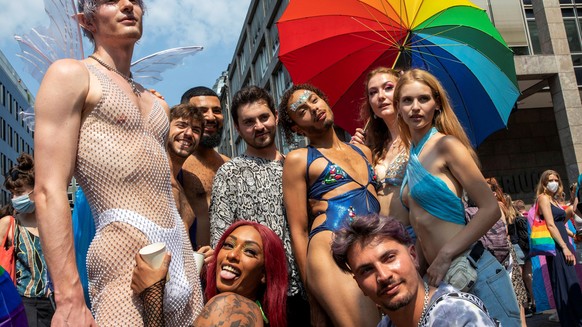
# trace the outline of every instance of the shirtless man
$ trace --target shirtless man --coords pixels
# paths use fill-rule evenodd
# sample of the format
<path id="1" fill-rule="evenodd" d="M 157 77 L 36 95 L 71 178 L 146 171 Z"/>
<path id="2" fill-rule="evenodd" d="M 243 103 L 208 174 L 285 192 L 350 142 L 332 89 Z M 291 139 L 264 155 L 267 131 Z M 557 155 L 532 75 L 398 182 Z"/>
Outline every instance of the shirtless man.
<path id="1" fill-rule="evenodd" d="M 204 128 L 205 122 L 201 112 L 189 104 L 180 104 L 170 108 L 170 126 L 167 143 L 168 153 L 172 175 L 172 189 L 178 210 L 187 230 L 192 226 L 195 221 L 195 217 L 193 209 L 188 201 L 182 185 L 183 181 L 183 176 L 182 167 L 187 158 L 191 155 L 198 145 Z"/>
<path id="2" fill-rule="evenodd" d="M 360 145 L 350 145 L 340 141 L 333 128 L 333 113 L 327 103 L 325 95 L 321 91 L 310 85 L 303 84 L 294 86 L 283 95 L 279 108 L 279 120 L 288 139 L 292 139 L 292 132 L 308 137 L 310 142 L 308 147 L 295 150 L 289 153 L 284 164 L 283 177 L 283 195 L 291 237 L 293 250 L 301 277 L 309 292 L 312 312 L 312 323 L 322 323 L 321 308 L 325 311 L 335 326 L 376 326 L 380 320 L 375 304 L 360 291 L 355 281 L 348 275 L 341 271 L 332 258 L 330 248 L 333 232 L 343 225 L 351 216 L 377 213 L 380 207 L 374 190 L 375 178 L 370 162 L 371 154 L 369 149 Z"/>
<path id="3" fill-rule="evenodd" d="M 35 201 L 43 250 L 53 282 L 57 308 L 51 326 L 104 326 L 138 326 L 142 324 L 142 306 L 129 287 L 136 254 L 143 246 L 155 242 L 165 242 L 173 258 L 170 268 L 170 286 L 165 296 L 165 325 L 170 326 L 191 325 L 202 308 L 202 294 L 192 251 L 172 195 L 170 167 L 165 149 L 169 123 L 168 105 L 150 93 L 131 79 L 130 65 L 134 46 L 142 34 L 143 2 L 126 0 L 108 1 L 81 0 L 76 18 L 94 44 L 95 52 L 85 60 L 66 59 L 57 61 L 47 70 L 37 96 L 35 142 L 36 170 Z M 90 247 L 87 260 L 93 316 L 86 306 L 76 265 L 67 188 L 73 174 L 84 190 L 95 217 L 96 233 Z"/>
<path id="4" fill-rule="evenodd" d="M 200 86 L 189 89 L 184 93 L 181 99 L 181 103 L 188 103 L 199 109 L 203 114 L 206 123 L 202 137 L 199 146 L 195 149 L 193 154 L 187 159 L 183 166 L 183 182 L 184 189 L 196 216 L 195 239 L 196 247 L 206 246 L 210 244 L 210 232 L 209 209 L 213 179 L 219 167 L 230 159 L 214 150 L 220 143 L 223 127 L 223 114 L 220 101 L 217 94 L 212 90 L 206 87 Z M 193 229 L 190 231 L 192 239 Z"/>

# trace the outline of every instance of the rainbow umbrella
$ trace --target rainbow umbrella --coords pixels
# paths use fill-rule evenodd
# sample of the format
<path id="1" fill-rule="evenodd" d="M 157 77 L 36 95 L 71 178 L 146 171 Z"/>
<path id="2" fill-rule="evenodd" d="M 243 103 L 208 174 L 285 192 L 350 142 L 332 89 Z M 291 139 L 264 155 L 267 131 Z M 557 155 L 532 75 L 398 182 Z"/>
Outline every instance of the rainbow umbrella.
<path id="1" fill-rule="evenodd" d="M 437 76 L 448 92 L 455 111 L 474 145 L 480 144 L 488 135 L 506 126 L 508 118 L 519 94 L 512 53 L 483 10 L 466 0 L 292 0 L 278 22 L 280 42 L 279 57 L 289 72 L 294 83 L 310 83 L 322 89 L 328 96 L 336 117 L 336 123 L 351 133 L 358 125 L 357 120 L 359 104 L 363 101 L 365 76 L 370 70 L 380 66 L 400 68 L 422 68 Z"/>

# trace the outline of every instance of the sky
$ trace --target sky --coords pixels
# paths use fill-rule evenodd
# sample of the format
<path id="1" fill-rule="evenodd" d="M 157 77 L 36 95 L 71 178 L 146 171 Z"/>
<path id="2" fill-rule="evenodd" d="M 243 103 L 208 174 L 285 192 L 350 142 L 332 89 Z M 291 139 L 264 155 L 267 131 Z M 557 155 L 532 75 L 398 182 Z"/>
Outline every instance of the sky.
<path id="1" fill-rule="evenodd" d="M 222 72 L 226 70 L 233 57 L 235 49 L 251 0 L 145 0 L 147 9 L 144 21 L 144 32 L 134 51 L 133 61 L 155 52 L 174 47 L 188 46 L 192 45 L 203 46 L 204 50 L 184 60 L 182 64 L 162 74 L 164 80 L 154 85 L 143 85 L 156 89 L 163 95 L 170 106 L 177 104 L 183 92 L 191 87 L 201 85 L 212 87 Z M 44 2 L 61 0 L 0 0 L 0 48 L 31 93 L 36 96 L 39 84 L 24 68 L 22 60 L 15 55 L 21 51 L 13 36 L 27 33 L 32 27 L 49 25 L 49 19 L 44 10 Z M 91 54 L 92 46 L 87 43 L 84 47 L 86 56 Z"/>

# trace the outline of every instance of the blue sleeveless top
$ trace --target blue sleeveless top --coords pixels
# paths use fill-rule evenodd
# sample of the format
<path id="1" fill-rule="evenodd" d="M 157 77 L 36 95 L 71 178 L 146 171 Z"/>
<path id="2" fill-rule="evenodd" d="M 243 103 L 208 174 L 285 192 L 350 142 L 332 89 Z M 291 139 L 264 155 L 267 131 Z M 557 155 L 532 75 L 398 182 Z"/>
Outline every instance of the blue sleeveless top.
<path id="1" fill-rule="evenodd" d="M 326 213 L 326 220 L 320 225 L 314 228 L 309 234 L 309 238 L 318 233 L 325 230 L 335 231 L 341 227 L 345 220 L 356 215 L 365 215 L 373 213 L 378 213 L 380 209 L 380 205 L 375 195 L 367 189 L 370 184 L 376 187 L 377 182 L 374 171 L 363 152 L 356 146 L 348 144 L 365 159 L 368 169 L 368 180 L 366 185 L 360 184 L 350 176 L 339 166 L 328 159 L 318 150 L 312 146 L 308 146 L 306 180 L 309 181 L 309 167 L 317 158 L 323 158 L 328 161 L 325 168 L 308 190 L 308 198 L 323 201 L 327 201 L 328 206 L 325 212 L 319 212 L 314 215 L 310 214 L 310 227 L 315 218 L 322 214 Z M 352 182 L 361 186 L 326 200 L 322 198 L 325 194 L 338 187 Z"/>
<path id="2" fill-rule="evenodd" d="M 428 139 L 438 132 L 433 126 L 430 131 L 426 134 L 417 145 L 412 145 L 410 151 L 409 159 L 404 180 L 402 184 L 400 198 L 402 202 L 402 189 L 409 183 L 409 196 L 426 211 L 436 218 L 457 224 L 465 225 L 465 217 L 462 199 L 452 192 L 443 180 L 434 176 L 424 168 L 419 160 L 419 155 Z M 403 202 L 404 207 L 408 209 Z"/>

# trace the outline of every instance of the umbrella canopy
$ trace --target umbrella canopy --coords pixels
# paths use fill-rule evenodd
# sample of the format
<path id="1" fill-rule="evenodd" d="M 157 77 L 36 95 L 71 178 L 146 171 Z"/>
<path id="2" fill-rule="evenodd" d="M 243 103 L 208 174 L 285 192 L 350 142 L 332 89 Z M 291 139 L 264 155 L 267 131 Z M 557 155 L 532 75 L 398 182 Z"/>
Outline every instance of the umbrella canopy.
<path id="1" fill-rule="evenodd" d="M 380 66 L 402 68 L 422 68 L 429 71 L 439 79 L 448 92 L 455 111 L 473 144 L 477 145 L 493 132 L 505 127 L 510 113 L 519 94 L 512 53 L 483 10 L 466 0 L 292 0 L 278 22 L 280 42 L 279 57 L 289 72 L 294 83 L 310 83 L 322 89 L 328 96 L 335 115 L 336 124 L 352 133 L 358 125 L 357 119 L 360 105 L 364 100 L 364 84 L 367 72 Z"/>

